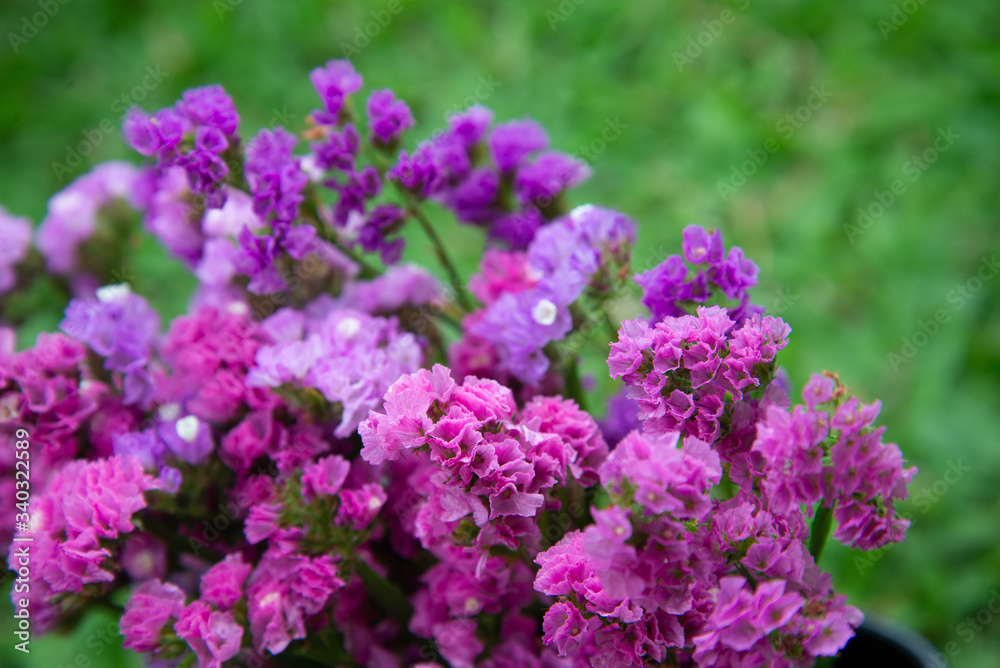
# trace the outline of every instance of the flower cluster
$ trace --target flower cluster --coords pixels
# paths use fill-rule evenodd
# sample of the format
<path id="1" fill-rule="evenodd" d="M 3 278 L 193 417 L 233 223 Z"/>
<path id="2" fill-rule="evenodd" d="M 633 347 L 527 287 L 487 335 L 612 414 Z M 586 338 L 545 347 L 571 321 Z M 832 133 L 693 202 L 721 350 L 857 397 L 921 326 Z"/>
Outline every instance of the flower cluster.
<path id="1" fill-rule="evenodd" d="M 73 300 L 66 311 L 66 317 L 59 327 L 104 359 L 104 369 L 122 374 L 123 400 L 125 404 L 148 404 L 152 399 L 154 388 L 147 367 L 159 326 L 159 317 L 142 298 L 133 294 L 127 285 L 104 286 L 96 291 L 97 300 Z"/>
<path id="2" fill-rule="evenodd" d="M 429 198 L 452 210 L 460 222 L 487 227 L 491 238 L 513 249 L 525 249 L 545 224 L 563 213 L 563 193 L 589 178 L 591 171 L 586 164 L 569 155 L 555 151 L 546 151 L 550 140 L 543 128 L 531 119 L 516 120 L 491 126 L 494 114 L 479 105 L 465 112 L 451 116 L 446 130 L 423 142 L 411 153 L 403 152 L 386 176 L 419 199 Z"/>
<path id="3" fill-rule="evenodd" d="M 89 296 L 96 288 L 114 278 L 115 272 L 121 272 L 128 239 L 128 213 L 132 210 L 144 211 L 150 204 L 149 177 L 141 170 L 125 162 L 108 162 L 95 167 L 91 172 L 80 177 L 49 200 L 47 213 L 36 231 L 35 245 L 46 261 L 46 268 L 50 273 L 71 279 L 74 295 Z"/>
<path id="4" fill-rule="evenodd" d="M 634 432 L 619 444 L 601 469 L 601 480 L 613 504 L 593 511 L 595 524 L 567 536 L 556 546 L 539 555 L 535 588 L 559 599 L 548 610 L 543 621 L 544 640 L 577 665 L 643 666 L 648 661 L 691 661 L 704 666 L 746 662 L 752 665 L 812 665 L 816 657 L 835 655 L 860 621 L 860 613 L 830 592 L 828 579 L 823 579 L 803 543 L 807 533 L 801 518 L 772 516 L 749 492 L 720 503 L 708 493 L 723 477 L 719 456 L 704 442 L 689 436 L 679 448 L 677 434 L 649 438 Z"/>
<path id="5" fill-rule="evenodd" d="M 591 175 L 586 164 L 550 148 L 547 132 L 528 118 L 497 123 L 480 105 L 448 117 L 446 128 L 408 149 L 413 113 L 391 90 L 373 90 L 360 113 L 352 100 L 364 83 L 349 61 L 333 60 L 309 76 L 320 102 L 298 132 L 276 126 L 241 139 L 237 107 L 219 85 L 190 90 L 173 106 L 153 114 L 131 109 L 123 127 L 127 141 L 156 165 L 101 164 L 54 196 L 33 240 L 29 221 L 0 210 L 0 294 L 19 293 L 43 274 L 67 301 L 61 328 L 20 351 L 17 312 L 0 310 L 0 538 L 11 568 L 18 566 L 17 539 L 31 539 L 31 593 L 12 595 L 41 631 L 72 626 L 92 607 L 125 601 L 119 624 L 124 646 L 159 666 L 276 666 L 296 661 L 375 668 L 511 668 L 685 666 L 807 666 L 841 651 L 863 619 L 816 564 L 829 535 L 854 549 L 875 549 L 904 538 L 908 523 L 896 507 L 916 472 L 874 422 L 881 407 L 850 396 L 834 374 L 814 376 L 803 390 L 804 405 L 790 406 L 790 383 L 777 364 L 791 328 L 748 300 L 758 269 L 737 247 L 724 251 L 720 232 L 685 229 L 682 253 L 637 277 L 650 315 L 619 323 L 611 315 L 629 299 L 637 225 L 623 213 L 593 205 L 569 206 L 569 191 Z M 165 322 L 124 282 L 133 237 L 141 225 L 199 281 L 186 312 Z M 479 272 L 464 281 L 429 203 L 484 231 Z M 412 221 L 427 235 L 447 285 L 424 267 L 407 263 L 401 229 Z M 589 350 L 603 348 L 618 329 L 607 360 L 613 395 L 579 370 Z M 586 407 L 602 399 L 607 416 L 598 423 Z"/>
<path id="6" fill-rule="evenodd" d="M 423 356 L 421 347 L 414 335 L 400 330 L 395 319 L 386 319 L 351 309 L 336 308 L 320 319 L 307 321 L 305 315 L 296 311 L 280 312 L 271 318 L 282 320 L 280 335 L 276 343 L 261 347 L 256 354 L 256 362 L 246 379 L 249 387 L 277 387 L 287 384 L 318 390 L 342 416 L 333 435 L 343 438 L 357 431 L 359 423 L 367 416 L 369 411 L 379 406 L 387 389 L 402 374 L 416 371 L 421 365 Z"/>
<path id="7" fill-rule="evenodd" d="M 115 579 L 115 571 L 121 567 L 111 551 L 120 549 L 120 539 L 135 530 L 133 515 L 147 505 L 144 493 L 150 490 L 175 491 L 178 481 L 166 473 L 160 480 L 144 472 L 140 461 L 133 457 L 116 456 L 92 461 L 72 460 L 52 474 L 39 497 L 33 503 L 37 504 L 30 528 L 33 539 L 33 557 L 39 565 L 39 580 L 34 581 L 29 592 L 33 615 L 45 628 L 57 622 L 60 613 L 77 608 L 81 602 L 75 595 L 87 588 L 101 590 Z M 12 551 L 9 558 L 10 568 L 17 570 L 17 555 Z"/>
<path id="8" fill-rule="evenodd" d="M 220 85 L 212 85 L 186 91 L 181 99 L 172 107 L 165 108 L 150 116 L 136 108 L 131 109 L 125 120 L 124 131 L 127 142 L 142 155 L 156 156 L 159 168 L 164 169 L 177 165 L 186 173 L 193 193 L 204 198 L 207 206 L 214 208 L 224 204 L 225 195 L 222 185 L 231 170 L 225 155 L 230 146 L 238 143 L 239 116 L 232 100 Z"/>
<path id="9" fill-rule="evenodd" d="M 617 342 L 612 343 L 608 363 L 612 377 L 621 378 L 629 389 L 629 396 L 639 405 L 639 416 L 646 430 L 654 434 L 677 431 L 691 434 L 709 442 L 715 442 L 733 422 L 734 406 L 752 392 L 762 389 L 771 381 L 775 370 L 775 354 L 786 346 L 790 328 L 779 318 L 769 316 L 749 318 L 738 329 L 724 307 L 698 307 L 697 316 L 665 317 L 653 327 L 639 319 L 623 322 Z"/>
<path id="10" fill-rule="evenodd" d="M 878 549 L 889 543 L 902 541 L 910 521 L 896 515 L 893 501 L 908 498 L 906 489 L 916 473 L 916 468 L 903 468 L 903 457 L 897 445 L 881 442 L 885 427 L 872 427 L 880 409 L 880 402 L 864 405 L 854 396 L 842 402 L 845 391 L 834 376 L 814 375 L 803 390 L 805 403 L 790 412 L 770 407 L 759 425 L 753 449 L 764 457 L 763 484 L 774 506 L 786 513 L 800 504 L 814 504 L 823 499 L 826 508 L 833 508 L 838 527 L 833 536 L 844 544 L 866 550 Z"/>
<path id="11" fill-rule="evenodd" d="M 546 503 L 546 493 L 557 484 L 567 484 L 567 477 L 579 479 L 592 474 L 608 449 L 595 422 L 572 402 L 537 399 L 527 405 L 520 420 L 514 421 L 516 405 L 512 392 L 495 381 L 467 377 L 461 385 L 454 382 L 448 369 L 437 364 L 432 371 L 424 370 L 400 378 L 385 396 L 385 413 L 374 412 L 358 427 L 364 446 L 360 456 L 372 464 L 395 460 L 412 451 L 431 464 L 417 471 L 428 498 L 415 515 L 415 533 L 425 548 L 434 551 L 454 541 L 456 532 L 467 534 L 463 540 L 481 548 L 503 545 L 509 549 L 535 550 L 540 537 L 535 518 Z"/>
<path id="12" fill-rule="evenodd" d="M 530 386 L 538 386 L 553 362 L 545 346 L 565 338 L 574 328 L 574 304 L 587 293 L 597 301 L 608 295 L 620 270 L 627 268 L 635 238 L 635 224 L 621 213 L 585 204 L 539 231 L 525 253 L 495 251 L 485 256 L 481 274 L 473 278 L 472 288 L 486 305 L 483 310 L 470 315 L 465 323 L 466 337 L 460 349 L 483 349 L 491 352 L 496 361 L 492 368 L 468 369 L 501 380 L 508 376 Z"/>
<path id="13" fill-rule="evenodd" d="M 756 285 L 759 270 L 756 264 L 747 258 L 739 247 L 732 247 L 726 254 L 720 230 L 716 230 L 710 234 L 701 226 L 691 225 L 683 230 L 682 255 L 672 255 L 652 269 L 634 277 L 643 290 L 643 303 L 650 309 L 655 321 L 670 316 L 680 316 L 690 312 L 691 307 L 709 302 L 713 297 L 722 297 L 736 304 L 730 308 L 732 319 L 739 324 L 744 318 L 761 313 L 764 309 L 749 302 L 749 289 Z"/>

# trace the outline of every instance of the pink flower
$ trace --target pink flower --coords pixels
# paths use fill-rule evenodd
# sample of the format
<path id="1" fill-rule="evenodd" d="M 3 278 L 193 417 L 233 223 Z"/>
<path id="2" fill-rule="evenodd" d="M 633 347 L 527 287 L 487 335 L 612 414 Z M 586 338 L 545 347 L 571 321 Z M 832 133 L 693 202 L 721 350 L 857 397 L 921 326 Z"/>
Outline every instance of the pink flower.
<path id="1" fill-rule="evenodd" d="M 200 587 L 201 599 L 214 605 L 221 610 L 228 610 L 234 607 L 243 596 L 243 585 L 253 566 L 245 563 L 239 553 L 228 554 L 225 559 L 219 562 L 202 575 Z"/>
<path id="2" fill-rule="evenodd" d="M 206 604 L 200 601 L 194 601 L 184 609 L 174 627 L 176 635 L 185 640 L 198 657 L 200 668 L 221 668 L 222 663 L 233 657 L 239 652 L 244 629 L 235 621 L 230 613 L 214 611 Z"/>
<path id="3" fill-rule="evenodd" d="M 175 585 L 168 583 L 162 583 L 158 580 L 150 580 L 139 586 L 126 603 L 125 610 L 120 622 L 121 633 L 124 637 L 123 647 L 140 652 L 152 652 L 159 649 L 162 629 L 170 619 L 179 619 L 183 613 L 185 596 L 182 590 Z"/>

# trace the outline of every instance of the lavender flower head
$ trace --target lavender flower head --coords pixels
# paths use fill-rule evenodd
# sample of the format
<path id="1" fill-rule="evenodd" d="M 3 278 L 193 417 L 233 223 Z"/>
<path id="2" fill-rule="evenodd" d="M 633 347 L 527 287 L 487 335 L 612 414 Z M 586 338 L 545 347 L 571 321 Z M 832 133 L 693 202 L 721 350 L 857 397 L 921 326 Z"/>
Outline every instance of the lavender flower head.
<path id="1" fill-rule="evenodd" d="M 374 317 L 362 312 L 345 309 L 336 309 L 325 316 L 323 320 L 310 324 L 310 331 L 304 332 L 304 338 L 289 340 L 261 347 L 256 354 L 256 363 L 246 379 L 249 386 L 274 387 L 287 383 L 318 389 L 326 399 L 340 406 L 340 420 L 334 434 L 346 438 L 371 411 L 381 405 L 382 396 L 396 378 L 419 367 L 423 358 L 422 348 L 412 334 L 399 331 L 396 320 Z"/>
<path id="2" fill-rule="evenodd" d="M 123 373 L 123 389 L 126 404 L 147 404 L 152 398 L 154 390 L 147 367 L 159 328 L 159 318 L 144 299 L 132 293 L 127 284 L 99 287 L 96 300 L 72 300 L 66 311 L 66 317 L 59 326 L 63 331 L 84 343 L 99 356 L 105 358 L 105 369 Z"/>
<path id="3" fill-rule="evenodd" d="M 32 226 L 30 220 L 10 214 L 0 205 L 0 296 L 13 288 L 17 280 L 16 271 L 16 266 L 27 255 L 32 235 Z"/>
<path id="4" fill-rule="evenodd" d="M 134 209 L 143 209 L 146 202 L 141 184 L 142 176 L 140 171 L 131 165 L 121 162 L 108 162 L 95 167 L 91 172 L 77 179 L 50 200 L 47 215 L 41 222 L 37 231 L 36 245 L 46 260 L 48 269 L 57 274 L 69 275 L 76 271 L 82 260 L 78 248 L 98 232 L 101 212 L 107 207 L 118 201 L 123 201 Z"/>

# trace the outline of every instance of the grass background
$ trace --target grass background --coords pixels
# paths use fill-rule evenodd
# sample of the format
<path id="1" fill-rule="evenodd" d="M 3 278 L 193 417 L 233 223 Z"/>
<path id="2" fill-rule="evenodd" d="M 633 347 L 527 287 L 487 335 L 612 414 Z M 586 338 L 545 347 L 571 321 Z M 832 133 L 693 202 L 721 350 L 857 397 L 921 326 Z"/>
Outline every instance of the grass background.
<path id="1" fill-rule="evenodd" d="M 245 136 L 283 116 L 294 130 L 317 104 L 306 73 L 349 47 L 367 88 L 392 87 L 410 103 L 419 124 L 409 141 L 427 136 L 486 80 L 495 89 L 481 100 L 503 119 L 529 115 L 545 124 L 556 147 L 574 153 L 589 145 L 595 177 L 575 193 L 575 203 L 591 201 L 625 211 L 640 223 L 640 268 L 678 250 L 681 229 L 691 222 L 722 229 L 727 243 L 740 244 L 762 269 L 755 299 L 790 322 L 794 336 L 781 358 L 797 388 L 816 370 L 840 370 L 842 380 L 864 399 L 881 398 L 888 435 L 921 470 L 911 489 L 927 502 L 903 505 L 913 522 L 907 542 L 868 562 L 843 549 L 828 549 L 823 564 L 856 605 L 916 628 L 941 648 L 953 642 L 954 666 L 996 668 L 1000 642 L 1000 614 L 979 631 L 959 625 L 985 608 L 1000 585 L 1000 417 L 1000 280 L 986 280 L 965 300 L 950 292 L 973 279 L 999 246 L 997 173 L 1000 166 L 1000 6 L 990 0 L 934 1 L 888 2 L 692 1 L 451 3 L 400 1 L 398 14 L 388 13 L 390 2 L 288 2 L 109 0 L 68 2 L 35 33 L 24 28 L 41 10 L 37 1 L 5 0 L 0 15 L 0 204 L 40 221 L 48 197 L 98 161 L 130 156 L 117 131 L 104 134 L 100 124 L 119 126 L 122 95 L 151 110 L 170 104 L 189 86 L 222 82 L 238 103 Z M 132 666 L 138 662 L 100 635 L 109 619 L 98 615 L 72 635 L 37 639 L 28 657 L 12 651 L 6 600 L 0 607 L 0 662 L 3 666 Z M 148 241 L 136 250 L 133 284 L 169 317 L 182 311 L 193 284 Z M 949 319 L 907 362 L 894 366 L 888 357 L 941 309 Z M 718 186 L 771 137 L 780 147 L 725 199 Z M 898 178 L 907 189 L 865 230 L 847 228 Z M 950 128 L 959 137 L 913 180 L 906 163 L 932 146 L 938 131 Z M 476 234 L 448 229 L 463 268 L 470 271 L 482 246 Z M 814 87 L 825 87 L 830 97 L 790 134 L 781 120 L 807 103 Z M 42 301 L 27 328 L 54 328 L 64 304 Z M 68 175 L 58 166 L 89 132 L 96 145 Z M 168 74 L 148 91 L 141 87 L 149 66 Z M 971 468 L 951 485 L 943 477 L 953 463 Z M 610 122 L 622 131 L 602 148 L 597 140 Z M 700 39 L 704 46 L 679 67 L 677 57 Z M 426 249 L 416 238 L 407 255 L 420 261 Z"/>

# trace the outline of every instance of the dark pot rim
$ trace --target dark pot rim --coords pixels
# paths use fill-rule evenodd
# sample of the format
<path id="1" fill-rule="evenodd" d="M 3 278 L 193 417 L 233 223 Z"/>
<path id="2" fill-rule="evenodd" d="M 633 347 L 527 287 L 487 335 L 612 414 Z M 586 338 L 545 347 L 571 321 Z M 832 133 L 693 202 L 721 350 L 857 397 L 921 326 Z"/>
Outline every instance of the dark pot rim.
<path id="1" fill-rule="evenodd" d="M 865 620 L 857 632 L 856 639 L 864 643 L 876 643 L 885 648 L 890 649 L 910 659 L 914 668 L 948 668 L 947 659 L 929 641 L 912 630 L 883 617 L 866 613 Z M 853 662 L 843 662 L 839 659 L 835 665 L 839 668 L 851 668 Z M 848 654 L 854 639 L 844 650 Z"/>

